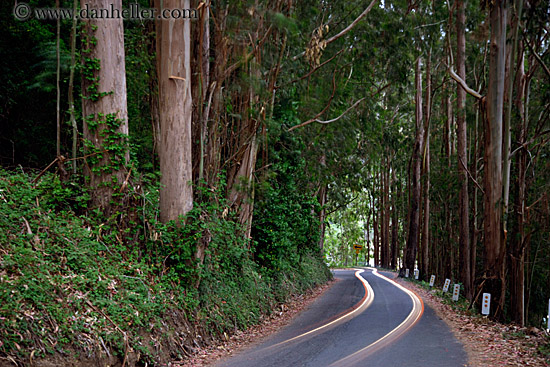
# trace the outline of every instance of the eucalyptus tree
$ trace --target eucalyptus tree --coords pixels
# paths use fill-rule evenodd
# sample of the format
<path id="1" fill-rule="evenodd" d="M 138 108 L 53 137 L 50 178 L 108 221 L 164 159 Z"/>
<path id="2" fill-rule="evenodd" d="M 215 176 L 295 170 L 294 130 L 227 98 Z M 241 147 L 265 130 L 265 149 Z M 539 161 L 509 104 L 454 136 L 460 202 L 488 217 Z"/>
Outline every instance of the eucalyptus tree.
<path id="1" fill-rule="evenodd" d="M 503 238 L 502 215 L 502 155 L 505 69 L 506 56 L 506 33 L 508 9 L 506 0 L 497 0 L 488 4 L 489 10 L 489 20 L 491 31 L 489 66 L 489 75 L 487 95 L 487 117 L 485 121 L 485 153 L 484 186 L 485 190 L 484 203 L 484 290 L 492 295 L 492 314 L 502 312 L 504 306 L 505 288 L 504 266 L 505 250 Z"/>
<path id="2" fill-rule="evenodd" d="M 160 205 L 161 221 L 176 220 L 193 208 L 192 169 L 191 140 L 192 108 L 191 73 L 191 20 L 183 18 L 157 20 L 157 64 L 159 83 L 159 90 L 160 142 L 159 151 L 161 178 Z M 161 9 L 190 9 L 190 1 L 168 0 L 156 4 L 160 14 Z"/>
<path id="3" fill-rule="evenodd" d="M 127 143 L 128 127 L 125 60 L 123 23 L 121 18 L 103 19 L 90 18 L 83 21 L 82 69 L 82 99 L 83 135 L 85 140 L 86 162 L 84 169 L 92 194 L 92 205 L 104 209 L 108 214 L 114 194 L 122 188 L 127 176 L 126 165 L 129 159 L 129 153 Z M 122 1 L 93 0 L 81 0 L 81 7 L 91 9 L 106 9 L 110 6 L 121 11 Z"/>
<path id="4" fill-rule="evenodd" d="M 467 140 L 466 101 L 466 92 L 462 86 L 457 83 L 457 117 L 456 121 L 457 127 L 457 132 L 458 152 L 457 156 L 460 185 L 459 204 L 459 242 L 461 275 L 461 279 L 464 285 L 464 291 L 468 299 L 472 299 L 473 295 L 473 275 L 471 262 L 472 256 L 472 250 L 470 242 L 469 195 Z M 456 67 L 458 76 L 463 80 L 466 80 L 466 64 L 465 55 L 466 51 L 465 30 L 465 5 L 463 0 L 456 1 Z"/>

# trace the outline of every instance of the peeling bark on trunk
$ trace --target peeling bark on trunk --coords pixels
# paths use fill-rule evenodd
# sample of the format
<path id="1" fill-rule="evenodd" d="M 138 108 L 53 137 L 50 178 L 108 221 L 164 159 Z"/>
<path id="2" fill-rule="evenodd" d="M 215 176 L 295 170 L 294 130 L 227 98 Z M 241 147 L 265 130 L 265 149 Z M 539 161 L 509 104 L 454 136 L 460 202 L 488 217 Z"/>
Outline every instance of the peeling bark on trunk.
<path id="1" fill-rule="evenodd" d="M 186 214 L 193 207 L 192 172 L 191 131 L 192 113 L 191 66 L 191 21 L 187 19 L 171 19 L 157 21 L 157 65 L 159 80 L 160 117 L 161 137 L 159 152 L 161 175 L 160 208 L 161 213 L 160 217 L 163 222 L 177 220 L 179 216 Z M 157 7 L 172 9 L 190 9 L 190 0 L 165 0 L 156 2 Z"/>
<path id="2" fill-rule="evenodd" d="M 487 117 L 485 121 L 485 166 L 484 185 L 485 189 L 484 208 L 485 219 L 484 224 L 485 238 L 484 236 L 485 252 L 484 277 L 485 278 L 484 291 L 491 294 L 492 300 L 491 315 L 497 317 L 502 314 L 505 294 L 504 267 L 505 250 L 503 246 L 502 225 L 502 159 L 504 84 L 505 78 L 505 59 L 507 14 L 506 1 L 498 0 L 491 6 L 490 15 L 491 36 L 489 78 L 487 98 Z"/>

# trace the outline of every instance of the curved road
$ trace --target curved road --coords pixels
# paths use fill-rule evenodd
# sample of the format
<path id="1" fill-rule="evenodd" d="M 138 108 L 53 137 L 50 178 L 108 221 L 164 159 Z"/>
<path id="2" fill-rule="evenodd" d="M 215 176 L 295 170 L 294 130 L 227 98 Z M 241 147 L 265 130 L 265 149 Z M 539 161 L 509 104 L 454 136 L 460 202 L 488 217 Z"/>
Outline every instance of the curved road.
<path id="1" fill-rule="evenodd" d="M 461 345 L 455 339 L 445 323 L 438 318 L 430 308 L 424 306 L 418 297 L 372 269 L 364 270 L 338 270 L 333 272 L 338 281 L 307 309 L 294 319 L 291 324 L 258 344 L 216 364 L 219 367 L 232 367 L 337 366 L 363 366 L 452 367 L 467 366 L 467 357 Z"/>

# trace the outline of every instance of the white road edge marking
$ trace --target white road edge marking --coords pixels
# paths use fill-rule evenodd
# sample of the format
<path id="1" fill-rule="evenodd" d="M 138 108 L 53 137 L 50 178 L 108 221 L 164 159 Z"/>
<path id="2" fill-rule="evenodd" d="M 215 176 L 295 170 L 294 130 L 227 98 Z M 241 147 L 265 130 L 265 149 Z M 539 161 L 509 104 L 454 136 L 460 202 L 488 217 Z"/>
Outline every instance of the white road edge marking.
<path id="1" fill-rule="evenodd" d="M 374 299 L 374 292 L 367 280 L 360 275 L 362 273 L 366 270 L 362 269 L 356 269 L 355 275 L 363 284 L 366 290 L 367 294 L 362 303 L 358 307 L 353 310 L 330 322 L 312 330 L 297 336 L 274 345 L 267 349 L 278 347 L 296 340 L 301 339 L 309 335 L 313 335 L 320 331 L 329 327 L 333 327 L 358 315 L 368 308 L 372 303 Z"/>
<path id="2" fill-rule="evenodd" d="M 373 275 L 385 280 L 403 291 L 410 296 L 413 303 L 413 307 L 411 311 L 404 321 L 391 331 L 382 337 L 360 350 L 329 365 L 342 367 L 354 365 L 375 351 L 389 344 L 410 329 L 421 317 L 423 313 L 423 304 L 416 294 L 410 291 L 401 285 L 378 273 L 377 269 L 373 268 L 367 268 L 372 270 Z"/>

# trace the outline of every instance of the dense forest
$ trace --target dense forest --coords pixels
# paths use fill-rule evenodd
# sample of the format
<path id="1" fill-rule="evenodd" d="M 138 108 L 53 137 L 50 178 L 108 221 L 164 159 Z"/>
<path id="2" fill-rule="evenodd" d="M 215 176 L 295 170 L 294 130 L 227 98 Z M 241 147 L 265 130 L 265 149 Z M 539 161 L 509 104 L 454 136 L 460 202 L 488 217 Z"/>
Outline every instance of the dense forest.
<path id="1" fill-rule="evenodd" d="M 91 358 L 126 365 L 158 364 L 188 357 L 197 348 L 261 321 L 283 302 L 331 279 L 330 266 L 353 266 L 357 260 L 353 244 L 364 245 L 357 256 L 361 263 L 401 271 L 418 268 L 421 280 L 449 278 L 462 285 L 461 294 L 477 309 L 483 292 L 492 293 L 491 318 L 540 327 L 548 310 L 550 277 L 550 2 L 538 0 L 360 1 L 274 0 L 206 1 L 184 0 L 32 0 L 3 2 L 0 6 L 1 101 L 0 110 L 0 358 L 7 363 L 24 364 L 43 357 L 71 364 Z M 159 15 L 168 8 L 167 19 L 132 19 L 92 17 L 93 9 L 125 10 L 131 7 Z M 57 8 L 70 16 L 53 17 Z M 85 9 L 88 17 L 71 17 Z"/>

